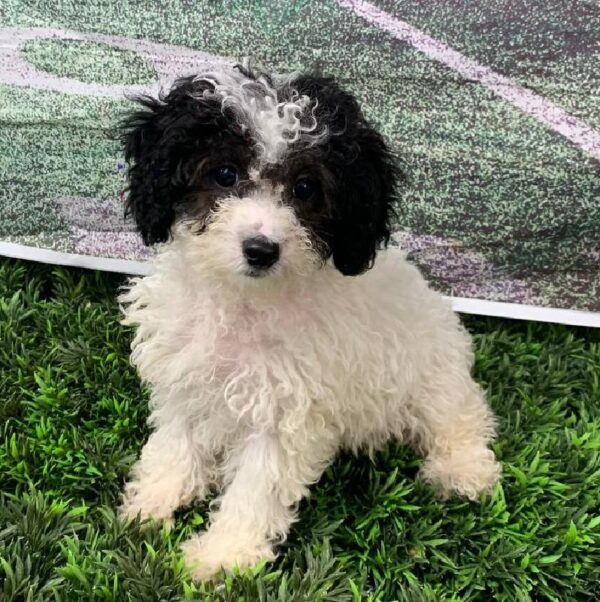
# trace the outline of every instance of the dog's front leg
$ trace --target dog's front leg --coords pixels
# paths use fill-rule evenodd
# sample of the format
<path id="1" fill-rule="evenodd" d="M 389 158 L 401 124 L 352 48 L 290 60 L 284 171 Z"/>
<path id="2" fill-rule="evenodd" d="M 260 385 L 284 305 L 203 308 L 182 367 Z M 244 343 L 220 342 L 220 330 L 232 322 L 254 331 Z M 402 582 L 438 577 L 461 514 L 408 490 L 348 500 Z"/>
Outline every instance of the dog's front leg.
<path id="1" fill-rule="evenodd" d="M 308 457 L 299 450 L 289 451 L 276 435 L 262 433 L 248 438 L 242 450 L 230 463 L 235 464 L 235 471 L 219 503 L 218 509 L 211 517 L 211 524 L 206 532 L 193 537 L 182 545 L 186 563 L 196 580 L 210 579 L 222 569 L 228 570 L 236 566 L 241 569 L 257 564 L 262 559 L 274 559 L 273 543 L 284 539 L 295 516 L 296 505 L 307 492 L 307 485 L 318 479 L 328 458 L 328 453 L 319 454 L 312 450 Z"/>
<path id="2" fill-rule="evenodd" d="M 195 498 L 204 497 L 208 489 L 207 474 L 205 463 L 200 453 L 193 444 L 188 428 L 180 421 L 173 422 L 159 427 L 150 437 L 143 449 L 140 458 L 133 468 L 131 480 L 126 484 L 119 513 L 122 518 L 134 518 L 139 515 L 142 519 L 151 518 L 158 521 L 170 521 L 176 508 L 189 504 Z"/>

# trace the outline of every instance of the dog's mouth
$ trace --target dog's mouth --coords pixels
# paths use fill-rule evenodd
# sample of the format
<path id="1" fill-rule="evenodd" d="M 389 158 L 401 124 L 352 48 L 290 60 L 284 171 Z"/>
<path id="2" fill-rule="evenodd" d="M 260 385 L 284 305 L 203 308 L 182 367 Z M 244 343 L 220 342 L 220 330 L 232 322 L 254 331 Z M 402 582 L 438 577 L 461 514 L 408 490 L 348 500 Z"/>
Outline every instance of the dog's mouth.
<path id="1" fill-rule="evenodd" d="M 275 271 L 273 267 L 269 268 L 257 268 L 249 267 L 244 273 L 244 275 L 250 278 L 255 279 L 259 279 L 267 277 Z"/>

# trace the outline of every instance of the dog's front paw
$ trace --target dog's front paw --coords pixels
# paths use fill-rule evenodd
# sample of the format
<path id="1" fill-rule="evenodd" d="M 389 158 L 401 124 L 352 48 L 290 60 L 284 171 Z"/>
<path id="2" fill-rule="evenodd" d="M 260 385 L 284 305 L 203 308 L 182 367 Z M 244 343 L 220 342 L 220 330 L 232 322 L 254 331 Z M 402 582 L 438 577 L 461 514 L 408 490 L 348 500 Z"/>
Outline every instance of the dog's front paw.
<path id="1" fill-rule="evenodd" d="M 173 513 L 176 508 L 178 503 L 172 499 L 172 495 L 168 495 L 167 493 L 156 488 L 143 487 L 140 483 L 134 481 L 126 484 L 121 506 L 118 509 L 119 518 L 124 521 L 128 520 L 132 520 L 138 517 L 143 521 L 149 519 L 162 523 L 171 524 L 173 521 Z"/>
<path id="2" fill-rule="evenodd" d="M 431 453 L 426 459 L 419 475 L 421 479 L 431 484 L 444 497 L 448 497 L 454 493 L 475 500 L 483 493 L 491 493 L 501 474 L 501 466 L 496 460 L 493 452 L 485 446 L 471 447 L 456 448 L 444 454 Z"/>
<path id="3" fill-rule="evenodd" d="M 209 530 L 205 533 L 194 536 L 182 544 L 182 551 L 184 555 L 186 565 L 195 581 L 206 581 L 214 579 L 222 570 L 229 571 L 236 567 L 241 570 L 254 566 L 264 560 L 272 560 L 276 557 L 271 546 L 267 541 L 259 544 L 244 544 L 243 539 L 235 534 L 213 533 Z"/>

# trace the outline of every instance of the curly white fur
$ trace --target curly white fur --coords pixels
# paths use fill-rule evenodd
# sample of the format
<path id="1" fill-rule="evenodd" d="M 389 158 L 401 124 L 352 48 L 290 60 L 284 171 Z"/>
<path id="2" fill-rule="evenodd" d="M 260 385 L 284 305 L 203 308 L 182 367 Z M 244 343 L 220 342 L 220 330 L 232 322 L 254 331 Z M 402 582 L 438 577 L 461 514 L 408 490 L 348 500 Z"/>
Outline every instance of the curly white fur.
<path id="1" fill-rule="evenodd" d="M 201 74 L 197 79 L 208 83 L 211 87 L 203 91 L 203 96 L 208 97 L 214 96 L 218 98 L 223 110 L 232 110 L 237 117 L 237 121 L 243 133 L 248 127 L 252 130 L 255 140 L 257 153 L 263 163 L 275 163 L 281 160 L 291 144 L 301 140 L 308 146 L 319 144 L 329 133 L 325 126 L 319 127 L 315 114 L 319 102 L 305 95 L 300 95 L 296 90 L 290 89 L 288 98 L 282 101 L 278 99 L 276 90 L 264 75 L 258 76 L 256 80 L 250 80 L 238 71 L 221 70 L 217 73 Z M 285 77 L 291 81 L 294 75 Z"/>
<path id="2" fill-rule="evenodd" d="M 200 237 L 180 223 L 173 242 L 163 247 L 155 261 L 156 271 L 149 277 L 133 279 L 121 298 L 126 314 L 125 323 L 138 326 L 131 359 L 151 389 L 151 436 L 125 490 L 122 514 L 168 520 L 178 506 L 205 497 L 213 485 L 222 491 L 208 530 L 185 543 L 183 551 L 196 579 L 210 578 L 222 568 L 243 567 L 274 557 L 273 544 L 286 537 L 298 504 L 341 447 L 372 452 L 392 436 L 411 444 L 426 456 L 421 475 L 445 495 L 455 492 L 472 499 L 492 489 L 501 471 L 488 445 L 494 434 L 494 420 L 481 392 L 470 376 L 472 357 L 470 340 L 445 302 L 428 287 L 418 271 L 395 250 L 380 254 L 374 268 L 358 278 L 343 277 L 330 264 L 321 265 L 293 211 L 264 194 L 221 205 Z M 259 280 L 243 276 L 239 240 L 266 227 L 283 248 L 277 272 Z"/>

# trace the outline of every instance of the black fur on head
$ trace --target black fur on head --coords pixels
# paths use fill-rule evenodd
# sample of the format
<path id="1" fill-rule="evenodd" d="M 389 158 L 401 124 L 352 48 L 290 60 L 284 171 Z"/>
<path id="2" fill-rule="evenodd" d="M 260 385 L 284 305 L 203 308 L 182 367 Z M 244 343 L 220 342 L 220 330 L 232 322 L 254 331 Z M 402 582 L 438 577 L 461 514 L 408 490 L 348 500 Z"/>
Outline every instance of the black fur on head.
<path id="1" fill-rule="evenodd" d="M 226 120 L 219 103 L 201 96 L 202 89 L 190 77 L 180 80 L 167 95 L 161 94 L 158 99 L 145 96 L 136 98 L 142 108 L 128 116 L 122 123 L 122 137 L 126 159 L 129 164 L 129 185 L 126 212 L 133 217 L 146 245 L 167 241 L 179 206 L 183 204 L 193 185 L 194 161 L 211 150 L 205 145 L 226 128 Z M 192 90 L 199 95 L 192 97 Z"/>
<path id="2" fill-rule="evenodd" d="M 122 130 L 126 158 L 130 165 L 127 210 L 133 217 L 146 244 L 168 241 L 173 222 L 180 218 L 204 220 L 222 192 L 208 182 L 211 166 L 218 165 L 220 155 L 227 163 L 235 162 L 242 174 L 258 168 L 262 177 L 281 182 L 288 191 L 301 169 L 319 181 L 319 194 L 309 202 L 301 202 L 284 192 L 281 200 L 292 205 L 301 222 L 308 230 L 324 260 L 331 256 L 337 269 L 345 275 L 359 274 L 372 266 L 378 247 L 389 242 L 392 206 L 399 175 L 394 158 L 380 134 L 368 124 L 353 96 L 341 89 L 333 79 L 314 74 L 299 75 L 284 79 L 239 68 L 233 76 L 227 75 L 226 80 L 230 86 L 237 82 L 244 94 L 256 95 L 267 89 L 280 102 L 306 95 L 314 102 L 309 117 L 316 117 L 316 127 L 311 136 L 298 138 L 278 161 L 267 165 L 260 157 L 260 135 L 252 129 L 257 125 L 251 121 L 244 123 L 243 112 L 233 110 L 228 103 L 222 104 L 222 90 L 215 90 L 214 79 L 200 77 L 179 79 L 169 93 L 156 99 L 148 97 L 138 98 L 142 108 L 125 119 Z M 246 176 L 234 192 L 241 197 L 252 186 Z"/>

